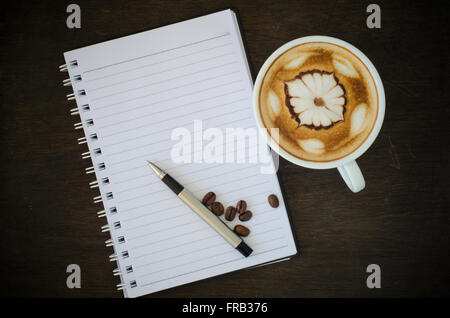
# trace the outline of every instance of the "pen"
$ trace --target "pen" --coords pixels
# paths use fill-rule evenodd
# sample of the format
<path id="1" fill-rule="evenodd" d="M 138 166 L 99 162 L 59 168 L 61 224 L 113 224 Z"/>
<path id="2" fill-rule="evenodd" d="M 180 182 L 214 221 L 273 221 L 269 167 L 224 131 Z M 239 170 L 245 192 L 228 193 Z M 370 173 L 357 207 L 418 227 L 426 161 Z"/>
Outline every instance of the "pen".
<path id="1" fill-rule="evenodd" d="M 221 220 L 199 201 L 191 193 L 168 174 L 151 162 L 147 161 L 148 164 L 164 183 L 187 205 L 208 224 L 219 234 L 233 247 L 236 249 L 246 257 L 247 257 L 251 254 L 253 250 Z"/>

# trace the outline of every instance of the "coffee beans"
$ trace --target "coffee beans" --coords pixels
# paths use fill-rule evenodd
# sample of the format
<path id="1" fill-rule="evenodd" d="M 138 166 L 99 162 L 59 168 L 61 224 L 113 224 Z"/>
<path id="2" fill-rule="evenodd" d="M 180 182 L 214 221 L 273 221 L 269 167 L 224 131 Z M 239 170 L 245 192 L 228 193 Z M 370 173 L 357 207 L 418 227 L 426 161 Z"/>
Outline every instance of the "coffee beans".
<path id="1" fill-rule="evenodd" d="M 222 216 L 225 213 L 224 217 L 226 221 L 233 222 L 237 214 L 239 219 L 241 222 L 245 222 L 251 219 L 253 215 L 251 211 L 247 210 L 247 202 L 244 200 L 239 200 L 235 206 L 228 206 L 225 211 L 223 204 L 216 201 L 216 194 L 211 191 L 204 195 L 202 202 L 213 213 L 218 217 Z M 250 231 L 247 227 L 238 224 L 234 227 L 233 231 L 238 235 L 244 237 L 249 235 Z"/>
<path id="2" fill-rule="evenodd" d="M 216 196 L 214 192 L 209 192 L 207 193 L 206 193 L 202 200 L 202 203 L 207 206 L 210 206 L 215 202 Z"/>
<path id="3" fill-rule="evenodd" d="M 233 230 L 237 235 L 244 237 L 248 236 L 250 234 L 250 230 L 246 227 L 242 225 L 236 225 Z"/>
<path id="4" fill-rule="evenodd" d="M 228 206 L 225 212 L 225 219 L 228 221 L 233 221 L 236 215 L 237 211 L 238 210 L 234 207 L 232 206 Z"/>
<path id="5" fill-rule="evenodd" d="M 271 207 L 276 208 L 279 206 L 279 202 L 278 197 L 274 194 L 272 194 L 268 196 L 268 201 Z"/>
<path id="6" fill-rule="evenodd" d="M 240 214 L 246 211 L 247 205 L 246 201 L 242 200 L 239 200 L 236 206 L 237 212 Z"/>
<path id="7" fill-rule="evenodd" d="M 223 205 L 219 202 L 213 202 L 210 207 L 210 209 L 216 216 L 220 216 L 224 213 L 224 209 Z"/>
<path id="8" fill-rule="evenodd" d="M 239 215 L 239 220 L 244 222 L 250 220 L 252 216 L 252 212 L 248 210 L 244 212 Z"/>

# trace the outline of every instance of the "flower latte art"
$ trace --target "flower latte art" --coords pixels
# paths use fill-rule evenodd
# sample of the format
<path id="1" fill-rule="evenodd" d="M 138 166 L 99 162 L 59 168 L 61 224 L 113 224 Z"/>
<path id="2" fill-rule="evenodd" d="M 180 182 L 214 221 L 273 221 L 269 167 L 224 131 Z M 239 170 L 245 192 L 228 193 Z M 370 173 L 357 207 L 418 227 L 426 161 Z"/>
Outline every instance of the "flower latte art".
<path id="1" fill-rule="evenodd" d="M 373 128 L 378 112 L 377 90 L 373 79 L 369 71 L 359 58 L 348 50 L 337 45 L 325 42 L 313 42 L 298 45 L 286 51 L 274 60 L 264 75 L 259 93 L 259 107 L 264 126 L 268 128 L 279 128 L 279 145 L 283 150 L 300 159 L 311 161 L 333 161 L 346 156 L 358 148 L 367 138 Z"/>
<path id="2" fill-rule="evenodd" d="M 334 74 L 317 70 L 314 70 L 309 72 L 301 73 L 293 80 L 285 82 L 286 101 L 287 105 L 300 125 L 312 126 L 315 128 L 325 128 L 329 127 L 335 123 L 344 119 L 343 116 L 346 102 L 345 91 L 342 85 L 338 81 Z"/>

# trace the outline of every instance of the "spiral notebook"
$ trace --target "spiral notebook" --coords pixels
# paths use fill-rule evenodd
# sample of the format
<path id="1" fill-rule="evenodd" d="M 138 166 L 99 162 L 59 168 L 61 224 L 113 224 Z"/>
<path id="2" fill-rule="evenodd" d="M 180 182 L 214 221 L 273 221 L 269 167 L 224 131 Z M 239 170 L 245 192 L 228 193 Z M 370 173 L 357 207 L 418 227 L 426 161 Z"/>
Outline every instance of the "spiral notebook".
<path id="1" fill-rule="evenodd" d="M 113 273 L 121 279 L 116 288 L 123 290 L 125 297 L 135 297 L 214 276 L 287 258 L 297 253 L 296 247 L 276 174 L 261 174 L 262 164 L 246 160 L 234 163 L 206 163 L 198 160 L 197 144 L 204 142 L 194 133 L 215 127 L 225 132 L 227 127 L 244 128 L 255 127 L 251 105 L 252 81 L 236 16 L 232 9 L 220 12 L 64 53 L 66 63 L 59 70 L 68 72 L 69 78 L 62 83 L 72 87 L 74 92 L 66 96 L 77 103 L 71 111 L 72 115 L 79 115 L 82 120 L 73 127 L 85 133 L 77 141 L 88 146 L 88 151 L 82 153 L 82 158 L 92 161 L 92 166 L 86 169 L 86 173 L 95 176 L 89 187 L 99 189 L 100 195 L 93 198 L 94 203 L 103 205 L 98 215 L 108 222 L 101 230 L 110 233 L 111 238 L 104 243 L 115 250 L 108 259 L 118 264 Z M 225 207 L 236 204 L 239 199 L 245 199 L 254 217 L 244 224 L 252 231 L 245 241 L 255 251 L 247 259 L 233 248 L 168 189 L 145 163 L 150 159 L 169 173 L 199 198 L 209 191 L 214 191 Z M 192 163 L 174 164 L 171 152 L 177 142 L 172 136 L 176 127 L 192 133 Z M 272 209 L 266 198 L 273 193 L 280 197 L 280 206 Z M 248 157 L 256 154 L 248 147 Z M 236 218 L 229 226 L 240 223 Z M 234 151 L 226 148 L 227 156 Z"/>

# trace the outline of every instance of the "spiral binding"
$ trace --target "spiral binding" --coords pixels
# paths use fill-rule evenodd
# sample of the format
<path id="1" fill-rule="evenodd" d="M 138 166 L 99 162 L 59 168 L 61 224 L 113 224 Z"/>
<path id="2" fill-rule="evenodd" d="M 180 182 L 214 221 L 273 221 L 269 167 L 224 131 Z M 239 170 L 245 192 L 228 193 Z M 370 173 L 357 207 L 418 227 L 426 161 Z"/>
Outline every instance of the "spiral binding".
<path id="1" fill-rule="evenodd" d="M 117 285 L 117 290 L 122 290 L 126 288 L 126 284 L 117 284 L 116 287 Z M 130 284 L 130 288 L 133 288 L 137 286 L 137 284 L 135 280 L 132 281 L 128 284 Z"/>
<path id="2" fill-rule="evenodd" d="M 79 87 L 82 83 L 83 79 L 81 74 L 71 75 L 62 81 L 62 85 L 66 87 L 72 87 L 73 92 L 65 96 L 68 101 L 77 100 L 77 107 L 70 109 L 70 115 L 74 116 L 89 112 L 91 108 L 88 99 L 88 95 L 85 89 Z M 107 168 L 104 162 L 95 163 L 92 159 L 95 157 L 98 158 L 102 155 L 102 151 L 100 147 L 92 147 L 94 149 L 81 153 L 81 159 L 91 159 L 93 165 L 85 169 L 85 174 L 92 174 L 98 171 L 102 171 Z M 118 235 L 115 239 L 112 237 L 105 241 L 105 247 L 111 247 L 118 245 L 122 245 L 126 244 L 126 238 L 122 235 Z M 67 63 L 59 66 L 59 72 L 76 72 L 78 65 L 78 60 L 72 60 Z M 93 146 L 98 139 L 98 135 L 94 132 L 86 135 L 77 139 L 78 145 L 86 144 L 89 140 Z M 94 119 L 90 118 L 74 124 L 74 129 L 78 130 L 86 128 L 91 128 L 95 126 Z M 109 259 L 111 262 L 129 258 L 130 255 L 128 250 L 124 250 L 110 255 Z M 112 216 L 118 213 L 117 209 L 114 205 L 97 212 L 97 215 L 100 219 L 108 215 Z M 89 188 L 99 188 L 100 184 L 107 186 L 110 182 L 110 177 L 103 177 L 89 183 Z M 94 203 L 104 202 L 104 199 L 112 203 L 114 199 L 113 192 L 106 192 L 104 198 L 101 194 L 93 198 Z M 111 224 L 106 224 L 101 227 L 102 232 L 111 232 L 111 230 L 118 230 L 122 227 L 120 221 L 116 221 Z M 128 274 L 133 273 L 133 269 L 132 265 L 127 265 L 123 270 L 120 268 L 113 269 L 113 276 L 122 276 L 124 274 Z M 133 288 L 137 286 L 137 282 L 133 280 L 125 284 L 122 278 L 122 282 L 116 286 L 118 291 L 128 288 Z"/>
<path id="3" fill-rule="evenodd" d="M 129 274 L 133 272 L 133 268 L 132 265 L 129 265 L 125 267 L 125 271 L 128 275 Z M 116 276 L 120 275 L 122 274 L 122 270 L 118 268 L 117 268 L 113 270 L 113 275 Z"/>
<path id="4" fill-rule="evenodd" d="M 78 66 L 78 62 L 77 60 L 73 60 L 69 62 L 67 66 L 67 64 L 60 65 L 59 68 L 60 72 L 67 72 L 69 67 L 72 68 L 76 67 Z"/>

